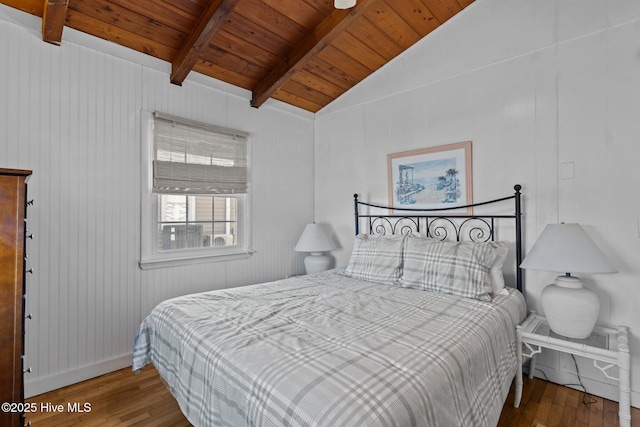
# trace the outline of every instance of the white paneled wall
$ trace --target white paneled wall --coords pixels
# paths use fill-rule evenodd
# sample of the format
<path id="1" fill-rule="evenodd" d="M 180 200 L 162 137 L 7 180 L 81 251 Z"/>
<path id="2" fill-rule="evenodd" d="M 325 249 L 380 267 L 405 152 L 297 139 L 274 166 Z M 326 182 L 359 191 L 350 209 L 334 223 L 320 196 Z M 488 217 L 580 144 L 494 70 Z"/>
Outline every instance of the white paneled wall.
<path id="1" fill-rule="evenodd" d="M 250 94 L 220 89 L 221 84 L 193 75 L 180 87 L 170 84 L 165 64 L 107 43 L 86 38 L 87 43 L 97 44 L 114 54 L 105 54 L 74 42 L 84 37 L 67 28 L 60 48 L 40 41 L 39 19 L 0 6 L 0 167 L 33 169 L 28 196 L 36 201 L 29 213 L 29 227 L 36 239 L 28 242 L 29 264 L 36 272 L 28 278 L 28 310 L 35 316 L 27 325 L 26 363 L 33 368 L 26 381 L 26 395 L 33 395 L 129 365 L 136 328 L 144 315 L 162 300 L 181 294 L 242 285 L 281 278 L 303 271 L 302 256 L 292 251 L 305 224 L 313 220 L 313 115 L 269 102 L 259 110 L 249 107 Z M 140 249 L 140 111 L 158 111 L 249 132 L 252 146 L 252 245 L 256 253 L 249 259 L 143 271 L 138 268 Z"/>
<path id="2" fill-rule="evenodd" d="M 352 221 L 348 201 L 353 193 L 382 204 L 387 201 L 386 154 L 468 140 L 473 142 L 474 200 L 481 201 L 510 194 L 515 183 L 524 185 L 525 241 L 530 248 L 547 223 L 580 222 L 618 267 L 619 274 L 583 276 L 584 283 L 598 293 L 601 303 L 600 324 L 629 326 L 631 333 L 633 405 L 640 406 L 640 234 L 638 222 L 640 215 L 640 175 L 637 164 L 640 153 L 640 2 L 636 0 L 595 0 L 585 1 L 547 0 L 478 0 L 456 17 L 316 115 L 315 216 L 318 221 L 330 222 L 339 233 L 342 249 L 334 251 L 339 264 L 347 262 L 352 246 Z M 539 365 L 552 380 L 576 383 L 574 361 L 546 351 Z M 590 392 L 617 399 L 617 390 L 586 360 L 580 359 L 580 370 Z M 526 272 L 527 300 L 531 309 L 542 311 L 539 301 L 540 290 L 554 279 L 555 273 Z M 558 172 L 568 163 L 576 170 L 573 178 L 564 177 Z"/>

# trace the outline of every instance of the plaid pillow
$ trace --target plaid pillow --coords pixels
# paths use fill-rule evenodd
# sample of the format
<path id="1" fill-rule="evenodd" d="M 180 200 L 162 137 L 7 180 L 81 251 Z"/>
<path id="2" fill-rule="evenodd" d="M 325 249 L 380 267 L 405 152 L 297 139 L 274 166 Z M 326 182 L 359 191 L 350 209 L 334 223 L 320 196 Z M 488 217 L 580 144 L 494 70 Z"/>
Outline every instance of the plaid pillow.
<path id="1" fill-rule="evenodd" d="M 492 289 L 490 271 L 496 255 L 496 244 L 492 242 L 477 243 L 471 242 L 453 242 L 407 237 L 405 245 L 402 275 L 399 280 L 400 286 L 405 287 L 456 295 L 490 302 Z"/>
<path id="2" fill-rule="evenodd" d="M 356 237 L 351 257 L 349 262 L 344 272 L 346 276 L 366 281 L 393 285 L 397 285 L 402 266 L 402 252 L 404 237 L 402 236 L 387 237 L 381 236 L 372 236 L 361 234 Z"/>

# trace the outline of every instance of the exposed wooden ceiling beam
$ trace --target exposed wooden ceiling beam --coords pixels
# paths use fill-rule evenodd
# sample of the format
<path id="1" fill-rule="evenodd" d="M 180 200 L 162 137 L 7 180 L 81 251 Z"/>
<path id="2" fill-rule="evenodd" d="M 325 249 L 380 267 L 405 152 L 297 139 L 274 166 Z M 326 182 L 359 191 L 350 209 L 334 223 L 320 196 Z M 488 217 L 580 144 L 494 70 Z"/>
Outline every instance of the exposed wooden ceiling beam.
<path id="1" fill-rule="evenodd" d="M 62 34 L 66 18 L 69 0 L 45 0 L 44 5 L 44 9 L 42 19 L 42 35 L 43 41 L 56 45 L 60 45 L 61 43 Z"/>
<path id="2" fill-rule="evenodd" d="M 171 83 L 181 85 L 184 80 L 192 69 L 202 53 L 207 47 L 209 43 L 225 21 L 226 16 L 232 12 L 239 0 L 211 0 L 209 5 L 183 44 L 172 64 Z"/>
<path id="3" fill-rule="evenodd" d="M 351 9 L 344 10 L 336 9 L 326 18 L 295 48 L 257 85 L 252 94 L 251 107 L 258 108 L 278 90 L 298 71 L 314 58 L 347 28 L 352 21 L 362 15 L 369 6 L 373 4 L 375 0 L 359 0 L 357 5 Z"/>

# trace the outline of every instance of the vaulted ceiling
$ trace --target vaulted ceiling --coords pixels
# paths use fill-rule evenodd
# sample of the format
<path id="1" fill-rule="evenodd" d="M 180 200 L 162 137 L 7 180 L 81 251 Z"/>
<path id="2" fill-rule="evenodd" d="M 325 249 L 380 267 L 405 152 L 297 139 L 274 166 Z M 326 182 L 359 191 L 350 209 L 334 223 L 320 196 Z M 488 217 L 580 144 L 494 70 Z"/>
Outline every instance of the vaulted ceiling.
<path id="1" fill-rule="evenodd" d="M 42 37 L 45 42 L 62 44 L 64 27 L 69 27 L 172 63 L 171 82 L 180 86 L 190 72 L 197 72 L 248 90 L 252 92 L 252 106 L 259 107 L 270 97 L 312 112 L 318 111 L 459 12 L 475 0 L 358 0 L 354 8 L 343 10 L 334 8 L 333 0 L 0 0 L 4 4 L 42 18 Z"/>

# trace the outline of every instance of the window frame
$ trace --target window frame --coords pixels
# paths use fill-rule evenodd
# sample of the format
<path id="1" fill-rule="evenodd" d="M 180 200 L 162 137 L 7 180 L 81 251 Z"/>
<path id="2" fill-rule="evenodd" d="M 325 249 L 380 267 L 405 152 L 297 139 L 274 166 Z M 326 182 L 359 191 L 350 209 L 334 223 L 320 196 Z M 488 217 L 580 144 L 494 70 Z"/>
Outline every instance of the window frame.
<path id="1" fill-rule="evenodd" d="M 251 256 L 255 252 L 251 249 L 250 192 L 251 152 L 250 138 L 247 136 L 247 172 L 248 190 L 246 194 L 212 195 L 202 195 L 214 197 L 232 197 L 237 199 L 237 244 L 232 246 L 219 246 L 163 251 L 158 248 L 158 198 L 158 194 L 152 191 L 153 184 L 154 128 L 154 113 L 142 110 L 141 115 L 141 208 L 141 252 L 139 265 L 142 270 L 201 263 L 245 259 Z M 189 123 L 185 118 L 184 122 Z"/>

